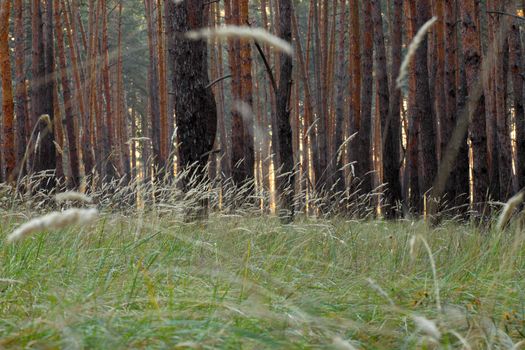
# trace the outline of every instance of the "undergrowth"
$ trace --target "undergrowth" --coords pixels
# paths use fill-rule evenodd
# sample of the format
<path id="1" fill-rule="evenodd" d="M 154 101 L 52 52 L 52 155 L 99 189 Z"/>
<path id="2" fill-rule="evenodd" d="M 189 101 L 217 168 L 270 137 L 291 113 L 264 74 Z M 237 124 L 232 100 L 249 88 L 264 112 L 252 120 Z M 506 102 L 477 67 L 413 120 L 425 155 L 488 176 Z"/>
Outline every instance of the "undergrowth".
<path id="1" fill-rule="evenodd" d="M 343 203 L 346 218 L 327 205 L 317 218 L 297 216 L 292 224 L 284 224 L 259 204 L 270 197 L 248 186 L 237 189 L 226 184 L 219 188 L 190 177 L 186 182 L 192 190 L 182 193 L 176 179 L 163 185 L 136 180 L 130 183 L 115 181 L 99 186 L 96 178 L 87 183 L 87 195 L 61 194 L 63 187 L 44 194 L 37 191 L 39 179 L 23 179 L 17 191 L 7 186 L 0 188 L 0 348 L 67 349 L 192 348 L 256 349 L 267 348 L 305 349 L 396 349 L 400 348 L 451 349 L 519 349 L 525 336 L 524 233 L 519 222 L 514 221 L 502 231 L 489 222 L 481 226 L 449 219 L 434 227 L 417 220 L 382 221 L 373 218 L 377 194 L 342 193 L 336 198 L 299 194 L 295 200 L 320 208 L 324 203 Z M 33 232 L 20 241 L 9 242 L 6 238 L 22 224 L 51 211 L 57 211 L 43 221 L 56 231 Z M 99 213 L 94 221 L 61 218 L 60 224 L 50 223 L 71 207 L 90 208 L 89 213 Z M 185 220 L 188 210 L 202 204 L 204 199 L 210 207 L 209 219 L 191 223 Z M 85 213 L 69 210 L 61 215 Z M 66 227 L 64 223 L 75 223 L 80 225 Z"/>
<path id="2" fill-rule="evenodd" d="M 396 348 L 519 348 L 525 333 L 525 321 L 523 235 L 512 226 L 502 233 L 450 222 L 433 229 L 421 222 L 398 222 L 298 219 L 291 225 L 282 225 L 276 218 L 213 214 L 206 223 L 186 223 L 163 209 L 130 213 L 103 212 L 96 223 L 85 227 L 73 227 L 54 232 L 44 232 L 19 243 L 9 245 L 2 239 L 0 249 L 0 348 L 178 348 L 297 348 L 379 349 Z M 5 210 L 1 214 L 0 237 L 4 238 L 30 216 L 30 212 Z M 436 268 L 434 277 L 425 242 L 429 245 Z M 436 291 L 440 298 L 440 306 L 436 302 Z"/>

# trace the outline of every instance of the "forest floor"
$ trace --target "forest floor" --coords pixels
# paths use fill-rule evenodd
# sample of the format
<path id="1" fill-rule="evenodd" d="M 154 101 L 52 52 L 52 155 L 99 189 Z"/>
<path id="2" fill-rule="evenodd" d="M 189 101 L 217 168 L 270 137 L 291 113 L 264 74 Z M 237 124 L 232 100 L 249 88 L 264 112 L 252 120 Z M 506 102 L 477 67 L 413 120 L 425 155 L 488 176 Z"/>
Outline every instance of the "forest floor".
<path id="1" fill-rule="evenodd" d="M 188 348 L 262 349 L 266 348 L 307 349 L 484 348 L 519 349 L 525 336 L 525 275 L 524 236 L 511 227 L 505 232 L 481 232 L 473 226 L 450 223 L 431 229 L 423 223 L 372 221 L 368 222 L 299 220 L 291 225 L 282 225 L 275 218 L 212 217 L 207 224 L 187 224 L 163 215 L 148 214 L 124 215 L 106 214 L 94 225 L 38 234 L 19 243 L 7 245 L 3 238 L 25 219 L 20 215 L 0 211 L 0 348 L 67 349 Z"/>

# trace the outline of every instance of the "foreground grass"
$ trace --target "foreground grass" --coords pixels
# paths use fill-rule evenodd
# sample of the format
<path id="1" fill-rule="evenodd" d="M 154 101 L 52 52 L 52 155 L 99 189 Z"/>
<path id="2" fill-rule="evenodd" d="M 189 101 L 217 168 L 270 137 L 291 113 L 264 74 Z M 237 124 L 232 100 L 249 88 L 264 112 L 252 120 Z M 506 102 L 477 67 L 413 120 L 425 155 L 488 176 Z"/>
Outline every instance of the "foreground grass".
<path id="1" fill-rule="evenodd" d="M 481 234 L 476 228 L 450 223 L 432 230 L 421 223 L 347 222 L 342 220 L 326 221 L 300 221 L 286 227 L 271 218 L 214 217 L 206 224 L 185 224 L 166 215 L 146 214 L 129 216 L 103 215 L 96 225 L 37 235 L 15 245 L 5 245 L 4 238 L 24 219 L 13 214 L 0 214 L 0 348 L 103 348 L 107 349 L 142 348 L 296 348 L 382 349 L 393 348 L 519 348 L 525 333 L 524 255 L 521 235 L 512 228 L 503 233 L 490 232 Z M 414 316 L 422 316 L 438 327 L 438 335 L 422 321 L 414 324 Z M 429 244 L 436 267 L 436 281 L 424 242 Z M 419 237 L 411 247 L 410 241 L 415 235 Z"/>

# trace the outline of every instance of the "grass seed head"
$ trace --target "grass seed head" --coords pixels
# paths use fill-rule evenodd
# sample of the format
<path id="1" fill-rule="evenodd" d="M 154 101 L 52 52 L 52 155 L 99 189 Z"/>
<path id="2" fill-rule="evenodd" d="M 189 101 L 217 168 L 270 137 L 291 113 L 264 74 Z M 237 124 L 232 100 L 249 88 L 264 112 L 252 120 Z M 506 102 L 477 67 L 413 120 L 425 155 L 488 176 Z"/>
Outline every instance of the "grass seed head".
<path id="1" fill-rule="evenodd" d="M 61 203 L 69 201 L 80 202 L 88 203 L 92 203 L 92 198 L 84 194 L 77 192 L 73 191 L 70 191 L 66 192 L 60 193 L 55 196 L 55 199 L 57 203 Z"/>
<path id="2" fill-rule="evenodd" d="M 47 114 L 43 114 L 39 117 L 39 121 L 42 121 L 46 125 L 50 132 L 54 131 L 53 130 L 53 124 L 49 115 Z"/>
<path id="3" fill-rule="evenodd" d="M 418 48 L 423 41 L 428 31 L 437 21 L 437 17 L 433 17 L 428 21 L 420 28 L 410 44 L 408 50 L 407 54 L 405 58 L 402 63 L 399 74 L 398 78 L 396 80 L 396 86 L 398 89 L 402 87 L 405 80 L 408 74 L 408 68 L 410 63 Z"/>
<path id="4" fill-rule="evenodd" d="M 410 257 L 413 259 L 417 258 L 416 257 L 416 252 L 415 247 L 416 249 L 416 243 L 417 239 L 416 236 L 412 236 L 410 239 L 409 243 L 410 251 Z"/>
<path id="5" fill-rule="evenodd" d="M 498 219 L 497 226 L 497 230 L 503 230 L 508 223 L 517 206 L 524 202 L 524 193 L 519 191 L 519 193 L 510 198 L 508 202 L 504 205 L 503 209 Z"/>
<path id="6" fill-rule="evenodd" d="M 12 285 L 13 284 L 17 284 L 21 283 L 21 281 L 7 278 L 0 278 L 0 284 L 8 284 Z"/>
<path id="7" fill-rule="evenodd" d="M 193 40 L 197 40 L 205 38 L 210 39 L 216 38 L 219 39 L 235 38 L 246 39 L 250 39 L 267 44 L 271 46 L 278 51 L 283 52 L 291 56 L 293 55 L 293 49 L 290 43 L 278 37 L 271 34 L 266 30 L 259 28 L 253 28 L 246 26 L 220 26 L 222 27 L 210 28 L 206 28 L 196 31 L 187 32 L 186 37 Z"/>
<path id="8" fill-rule="evenodd" d="M 420 331 L 433 338 L 438 341 L 441 337 L 441 333 L 438 328 L 435 322 L 424 317 L 420 316 L 413 315 L 412 318 L 414 322 Z"/>
<path id="9" fill-rule="evenodd" d="M 73 225 L 86 225 L 94 221 L 98 216 L 98 210 L 93 208 L 87 209 L 81 209 L 74 208 L 61 212 L 54 212 L 31 220 L 22 225 L 10 234 L 7 238 L 7 242 L 11 243 L 22 240 L 34 233 L 49 230 L 58 230 Z"/>
<path id="10" fill-rule="evenodd" d="M 357 350 L 357 348 L 349 342 L 345 340 L 340 337 L 335 337 L 333 340 L 333 346 L 335 349 L 342 350 Z"/>

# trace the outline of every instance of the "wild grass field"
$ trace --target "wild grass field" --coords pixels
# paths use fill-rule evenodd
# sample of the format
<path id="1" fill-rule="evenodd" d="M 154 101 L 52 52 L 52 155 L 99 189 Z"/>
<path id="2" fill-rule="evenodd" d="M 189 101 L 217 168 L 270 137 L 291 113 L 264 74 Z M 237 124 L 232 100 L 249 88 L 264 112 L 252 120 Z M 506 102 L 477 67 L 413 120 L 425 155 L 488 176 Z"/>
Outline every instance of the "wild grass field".
<path id="1" fill-rule="evenodd" d="M 432 228 L 421 222 L 400 222 L 307 219 L 299 217 L 293 224 L 283 225 L 277 218 L 211 214 L 209 221 L 188 224 L 166 211 L 101 212 L 96 222 L 89 225 L 68 227 L 57 231 L 36 233 L 21 242 L 8 244 L 5 239 L 17 226 L 35 215 L 27 208 L 9 209 L 4 197 L 0 217 L 0 348 L 49 349 L 171 349 L 175 348 L 228 349 L 520 349 L 525 338 L 525 262 L 523 245 L 524 235 L 512 224 L 505 232 L 463 223 L 447 222 Z"/>

